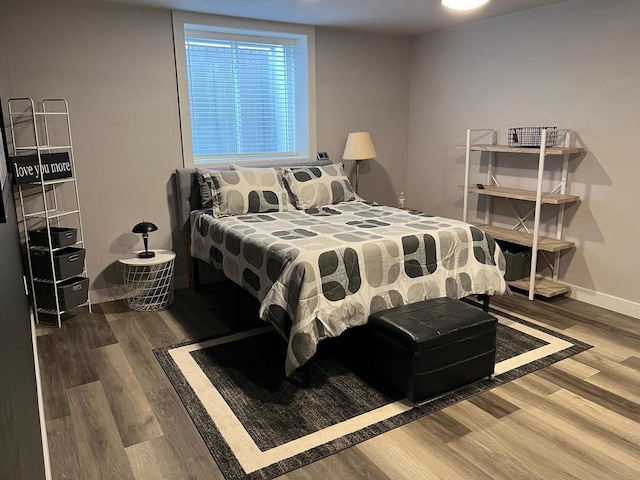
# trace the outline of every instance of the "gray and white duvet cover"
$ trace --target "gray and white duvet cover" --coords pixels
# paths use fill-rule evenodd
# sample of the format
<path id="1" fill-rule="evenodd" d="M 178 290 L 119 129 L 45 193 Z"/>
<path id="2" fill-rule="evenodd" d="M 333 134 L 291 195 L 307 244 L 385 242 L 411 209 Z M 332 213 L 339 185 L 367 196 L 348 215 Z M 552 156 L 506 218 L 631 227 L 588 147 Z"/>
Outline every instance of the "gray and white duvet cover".
<path id="1" fill-rule="evenodd" d="M 366 323 L 369 314 L 401 305 L 444 296 L 459 298 L 472 294 L 502 294 L 509 291 L 503 277 L 505 266 L 503 254 L 493 239 L 474 226 L 459 221 L 360 202 L 349 202 L 309 210 L 241 215 L 214 219 L 209 209 L 192 213 L 192 255 L 222 270 L 227 277 L 250 292 L 261 301 L 260 318 L 271 322 L 289 342 L 285 370 L 288 376 L 314 355 L 319 340 L 340 335 L 345 329 Z"/>

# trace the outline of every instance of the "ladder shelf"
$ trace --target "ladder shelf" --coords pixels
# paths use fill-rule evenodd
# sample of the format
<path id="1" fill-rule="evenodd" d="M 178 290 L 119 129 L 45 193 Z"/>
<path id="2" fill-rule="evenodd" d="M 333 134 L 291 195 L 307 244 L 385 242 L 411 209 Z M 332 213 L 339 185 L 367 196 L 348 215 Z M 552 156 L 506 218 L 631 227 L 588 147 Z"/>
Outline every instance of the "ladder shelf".
<path id="1" fill-rule="evenodd" d="M 529 147 L 501 145 L 497 143 L 497 131 L 493 129 L 467 129 L 466 143 L 457 147 L 465 150 L 465 169 L 464 184 L 455 187 L 463 192 L 463 221 L 467 221 L 469 206 L 469 193 L 487 197 L 485 205 L 485 222 L 472 223 L 496 239 L 531 248 L 531 265 L 528 277 L 518 280 L 508 282 L 510 286 L 528 291 L 529 299 L 533 300 L 536 295 L 550 297 L 568 292 L 570 287 L 558 283 L 558 275 L 561 252 L 575 247 L 575 243 L 564 239 L 563 234 L 564 210 L 565 206 L 579 201 L 579 197 L 568 192 L 568 184 L 569 160 L 584 152 L 584 148 L 572 145 L 572 131 L 552 128 L 541 128 L 540 147 Z M 535 190 L 507 187 L 500 184 L 496 174 L 496 154 L 516 154 L 513 158 L 521 158 L 525 161 L 530 161 L 531 157 L 537 157 L 537 184 Z M 511 229 L 493 225 L 491 221 L 492 198 L 506 199 L 518 222 Z M 549 191 L 543 191 L 546 158 L 551 156 L 560 157 L 562 161 L 561 179 L 558 185 Z M 470 181 L 471 152 L 489 152 L 486 179 L 483 183 L 474 183 Z M 556 217 L 555 236 L 551 237 L 542 235 L 540 227 L 542 205 L 553 205 L 558 209 Z M 538 254 L 545 259 L 545 252 L 554 256 L 553 262 L 546 260 L 552 272 L 552 279 L 544 278 L 537 274 Z M 527 214 L 521 216 L 511 200 L 530 203 L 534 205 Z M 564 133 L 564 139 L 560 145 L 546 146 L 549 131 L 558 136 Z M 489 136 L 489 143 L 472 143 L 472 135 Z M 533 225 L 530 229 L 525 223 L 533 216 Z"/>
<path id="2" fill-rule="evenodd" d="M 9 122 L 14 154 L 11 161 L 16 171 L 14 176 L 18 198 L 19 214 L 22 224 L 32 304 L 36 322 L 40 323 L 40 314 L 56 316 L 58 327 L 62 327 L 62 314 L 84 305 L 91 311 L 83 229 L 74 158 L 68 103 L 63 99 L 46 99 L 36 104 L 32 98 L 13 98 L 8 101 Z M 67 264 L 61 267 L 57 254 L 71 246 L 74 250 L 66 253 L 69 262 L 77 262 L 70 268 Z M 57 157 L 64 158 L 63 171 L 45 162 L 46 157 Z M 29 174 L 30 178 L 21 178 L 18 169 Z M 70 232 L 62 236 L 55 235 L 62 230 Z M 81 259 L 74 251 L 82 251 Z M 35 182 L 32 172 L 37 172 Z M 52 151 L 61 152 L 48 154 Z"/>

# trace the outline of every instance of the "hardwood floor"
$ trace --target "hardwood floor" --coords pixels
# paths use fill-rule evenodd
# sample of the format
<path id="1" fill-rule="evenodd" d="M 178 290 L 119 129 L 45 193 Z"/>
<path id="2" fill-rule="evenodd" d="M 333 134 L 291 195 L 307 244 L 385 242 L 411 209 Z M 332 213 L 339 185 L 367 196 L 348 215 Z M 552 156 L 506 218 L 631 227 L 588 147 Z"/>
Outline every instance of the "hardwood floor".
<path id="1" fill-rule="evenodd" d="M 592 349 L 287 474 L 282 479 L 404 479 L 448 478 L 553 479 L 557 478 L 606 479 L 640 478 L 640 321 L 567 298 L 530 302 L 522 295 L 493 299 L 492 305 L 537 318 L 542 324 L 593 345 Z M 79 312 L 68 315 L 61 329 L 38 326 L 38 340 L 46 419 L 54 479 L 220 479 L 224 478 L 152 352 L 154 348 L 223 332 L 232 327 L 221 319 L 235 319 L 235 308 L 239 305 L 242 322 L 253 323 L 254 300 L 221 283 L 198 293 L 191 290 L 177 290 L 175 303 L 162 312 L 132 312 L 123 301 L 95 305 L 93 314 Z"/>

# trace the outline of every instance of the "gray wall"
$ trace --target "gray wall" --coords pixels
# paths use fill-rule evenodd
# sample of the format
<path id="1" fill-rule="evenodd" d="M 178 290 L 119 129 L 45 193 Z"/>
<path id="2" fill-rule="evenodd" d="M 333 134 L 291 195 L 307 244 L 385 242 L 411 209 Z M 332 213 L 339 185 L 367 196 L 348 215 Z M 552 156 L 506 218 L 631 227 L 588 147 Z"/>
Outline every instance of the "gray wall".
<path id="1" fill-rule="evenodd" d="M 372 200 L 395 204 L 399 191 L 407 189 L 407 205 L 460 219 L 463 202 L 455 186 L 463 181 L 463 153 L 454 146 L 463 142 L 466 128 L 498 128 L 503 142 L 508 126 L 552 124 L 576 130 L 589 153 L 571 163 L 571 191 L 581 196 L 580 204 L 568 208 L 566 237 L 577 242 L 577 248 L 563 257 L 560 279 L 576 286 L 574 296 L 640 316 L 640 292 L 637 286 L 640 257 L 632 254 L 637 232 L 634 190 L 639 168 L 632 143 L 639 104 L 640 60 L 635 47 L 640 44 L 640 3 L 632 0 L 570 0 L 566 2 L 419 36 L 414 44 L 406 37 L 321 28 L 316 31 L 318 148 L 339 161 L 348 131 L 370 130 L 380 157 L 363 165 L 360 194 Z M 141 247 L 141 240 L 129 231 L 142 218 L 155 222 L 160 230 L 151 235 L 152 248 L 172 248 L 179 253 L 177 277 L 186 275 L 181 236 L 175 223 L 170 181 L 171 172 L 182 165 L 170 11 L 108 4 L 58 1 L 54 4 L 9 1 L 0 3 L 0 78 L 5 86 L 4 96 L 63 97 L 70 101 L 90 276 L 99 301 L 122 294 L 118 259 L 124 252 Z M 502 160 L 500 172 L 523 188 L 529 186 L 535 175 L 533 162 Z M 507 215 L 497 215 L 498 222 L 507 221 Z M 516 161 L 526 168 L 513 168 Z"/>
<path id="2" fill-rule="evenodd" d="M 25 2 L 3 2 L 0 6 L 0 78 L 7 85 L 5 97 L 26 96 L 35 98 L 62 97 L 69 100 L 87 252 L 87 260 L 95 302 L 122 295 L 121 278 L 117 260 L 123 253 L 142 246 L 141 238 L 130 233 L 131 227 L 144 218 L 154 222 L 160 228 L 150 236 L 150 247 L 174 249 L 178 254 L 177 277 L 186 275 L 181 232 L 177 231 L 170 180 L 172 171 L 182 166 L 171 18 L 170 11 L 108 4 L 57 1 L 53 4 Z M 361 194 L 373 200 L 390 203 L 404 186 L 406 174 L 410 41 L 408 37 L 370 34 L 318 28 L 316 36 L 317 64 L 317 125 L 319 150 L 328 151 L 334 160 L 340 159 L 348 133 L 359 129 L 371 131 L 380 157 L 362 169 Z"/>
<path id="3" fill-rule="evenodd" d="M 0 479 L 13 479 L 36 480 L 45 478 L 38 408 L 33 348 L 29 308 L 23 284 L 21 253 L 15 212 L 12 196 L 5 196 L 7 216 L 7 223 L 0 223 L 0 405 Z"/>
<path id="4" fill-rule="evenodd" d="M 637 159 L 637 126 L 640 109 L 640 55 L 640 2 L 633 0 L 575 0 L 419 36 L 416 40 L 412 60 L 409 157 L 407 182 L 408 203 L 431 212 L 456 218 L 462 217 L 462 194 L 454 188 L 463 183 L 464 152 L 455 147 L 465 141 L 466 128 L 498 128 L 500 141 L 505 144 L 507 127 L 533 125 L 555 125 L 576 130 L 589 154 L 572 160 L 570 171 L 571 192 L 580 195 L 582 202 L 567 209 L 566 217 L 566 238 L 576 242 L 577 248 L 563 257 L 560 280 L 575 285 L 573 296 L 640 317 L 640 257 L 637 253 L 637 240 L 640 236 L 637 209 L 637 184 L 640 177 L 640 163 Z M 500 170 L 505 184 L 535 188 L 536 158 L 530 160 L 500 157 Z M 507 226 L 507 214 L 495 218 Z M 479 175 L 475 182 L 484 181 L 486 175 Z M 476 199 L 471 195 L 472 207 L 476 209 Z"/>
<path id="5" fill-rule="evenodd" d="M 367 199 L 390 205 L 396 205 L 399 193 L 405 188 L 408 135 L 409 84 L 410 76 L 409 62 L 411 41 L 409 37 L 386 35 L 318 28 L 316 32 L 317 121 L 318 149 L 329 153 L 331 159 L 340 161 L 348 133 L 361 130 L 370 132 L 379 158 L 361 163 L 359 194 Z M 346 170 L 353 168 L 353 162 L 344 161 Z"/>
<path id="6" fill-rule="evenodd" d="M 93 289 L 104 289 L 114 284 L 113 294 L 118 295 L 121 279 L 117 258 L 134 247 L 142 248 L 141 238 L 130 233 L 132 227 L 144 218 L 157 224 L 160 230 L 149 238 L 153 247 L 172 248 L 172 199 L 168 198 L 171 172 L 181 164 L 180 138 L 170 13 L 158 10 L 131 8 L 107 5 L 57 2 L 48 4 L 18 3 L 3 4 L 0 49 L 3 63 L 1 73 L 7 87 L 5 97 L 27 96 L 36 99 L 62 97 L 69 101 L 78 182 L 85 234 L 88 267 Z"/>

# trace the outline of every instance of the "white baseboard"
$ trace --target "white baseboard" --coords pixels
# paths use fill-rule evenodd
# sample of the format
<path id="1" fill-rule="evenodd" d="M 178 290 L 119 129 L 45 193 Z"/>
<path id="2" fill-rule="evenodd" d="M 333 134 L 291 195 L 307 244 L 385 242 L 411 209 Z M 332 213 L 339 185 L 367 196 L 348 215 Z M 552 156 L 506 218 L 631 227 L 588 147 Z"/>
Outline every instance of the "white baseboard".
<path id="1" fill-rule="evenodd" d="M 580 301 L 611 310 L 615 312 L 630 316 L 635 318 L 640 319 L 640 304 L 624 299 L 607 294 L 601 293 L 571 284 L 566 284 L 571 287 L 570 297 Z"/>
<path id="2" fill-rule="evenodd" d="M 30 310 L 31 336 L 35 375 L 36 382 L 37 400 L 40 424 L 41 441 L 44 465 L 45 480 L 53 480 L 50 458 L 50 452 L 48 444 L 45 412 L 44 407 L 44 402 L 41 378 L 39 362 L 39 357 L 37 345 L 36 327 L 34 318 L 33 309 Z"/>
<path id="3" fill-rule="evenodd" d="M 90 299 L 92 304 L 97 304 L 111 301 L 124 299 L 127 298 L 127 292 L 123 284 L 115 284 L 103 289 L 90 290 Z M 179 276 L 174 278 L 174 288 L 179 289 L 188 287 L 188 276 Z"/>

